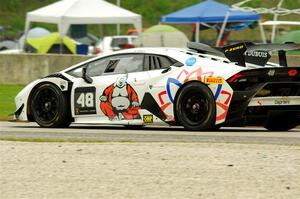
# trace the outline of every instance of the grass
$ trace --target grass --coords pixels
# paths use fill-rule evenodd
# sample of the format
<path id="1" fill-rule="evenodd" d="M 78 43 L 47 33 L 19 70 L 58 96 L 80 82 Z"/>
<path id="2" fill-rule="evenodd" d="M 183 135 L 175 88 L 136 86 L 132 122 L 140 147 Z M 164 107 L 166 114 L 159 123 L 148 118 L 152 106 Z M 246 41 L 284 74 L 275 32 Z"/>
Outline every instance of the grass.
<path id="1" fill-rule="evenodd" d="M 28 12 L 50 4 L 55 2 L 58 0 L 40 0 L 36 1 L 24 0 L 1 0 L 0 7 L 0 25 L 4 27 L 3 36 L 14 39 L 20 32 L 24 31 L 26 13 Z M 143 15 L 143 22 L 144 28 L 147 28 L 158 23 L 162 15 L 165 15 L 188 6 L 190 6 L 203 1 L 197 0 L 154 0 L 149 1 L 133 0 L 128 0 L 126 1 L 121 1 L 121 6 L 124 8 L 137 13 Z M 276 6 L 279 0 L 260 1 L 262 0 L 254 0 L 244 5 L 246 6 L 271 8 Z M 239 39 L 253 40 L 253 36 L 260 35 L 258 31 L 255 35 L 252 31 L 244 31 L 242 32 L 238 31 L 232 35 L 233 40 L 241 40 Z M 295 1 L 289 0 L 291 1 L 284 1 L 283 8 L 295 9 L 299 7 L 299 1 L 295 0 Z M 105 25 L 103 31 L 105 35 L 112 35 L 116 34 L 116 25 Z M 41 23 L 33 23 L 32 27 L 41 26 L 50 30 L 51 31 L 57 31 L 57 26 L 53 24 Z M 213 38 L 210 31 L 205 31 L 200 33 L 202 39 L 207 40 L 216 39 L 215 32 L 217 31 L 213 30 Z M 100 37 L 101 32 L 98 25 L 89 25 L 88 31 Z M 191 25 L 178 25 L 177 27 L 186 33 L 190 39 L 191 36 Z M 292 21 L 298 17 L 296 14 L 292 15 L 280 16 L 278 20 L 290 20 Z M 240 0 L 218 0 L 218 2 L 230 5 L 242 1 Z M 121 27 L 121 34 L 126 34 L 129 27 L 133 26 L 123 25 Z M 274 15 L 267 14 L 262 15 L 263 19 L 271 20 Z M 114 4 L 115 4 L 117 0 L 106 0 Z M 297 29 L 297 27 L 291 27 L 291 29 Z"/>
<path id="2" fill-rule="evenodd" d="M 7 120 L 12 118 L 13 117 L 8 115 L 14 113 L 16 108 L 15 106 L 14 99 L 17 94 L 24 86 L 25 85 L 10 85 L 0 84 L 0 120 Z"/>

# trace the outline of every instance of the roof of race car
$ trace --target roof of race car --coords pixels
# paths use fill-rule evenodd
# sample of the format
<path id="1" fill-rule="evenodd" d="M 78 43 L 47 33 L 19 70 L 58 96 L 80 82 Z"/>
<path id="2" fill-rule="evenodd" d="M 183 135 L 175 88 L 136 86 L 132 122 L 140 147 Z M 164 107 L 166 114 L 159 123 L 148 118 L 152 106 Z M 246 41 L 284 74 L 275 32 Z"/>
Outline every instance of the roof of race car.
<path id="1" fill-rule="evenodd" d="M 185 63 L 186 59 L 192 56 L 198 56 L 201 58 L 213 60 L 217 61 L 230 63 L 227 58 L 220 57 L 216 55 L 204 54 L 196 52 L 193 50 L 185 48 L 176 48 L 160 47 L 156 47 L 148 48 L 142 47 L 144 48 L 134 48 L 121 50 L 110 53 L 105 53 L 101 55 L 85 61 L 68 68 L 69 69 L 76 67 L 79 65 L 81 65 L 97 59 L 115 55 L 118 55 L 132 53 L 141 53 L 152 54 L 169 56 L 179 61 Z"/>
<path id="2" fill-rule="evenodd" d="M 133 53 L 143 53 L 160 54 L 169 54 L 173 52 L 175 53 L 181 52 L 183 53 L 188 51 L 188 49 L 182 48 L 177 48 L 159 47 L 150 47 L 152 48 L 147 47 L 144 47 L 140 48 L 135 48 L 125 49 L 106 54 L 101 55 L 101 56 L 114 55 L 120 54 Z"/>
<path id="3" fill-rule="evenodd" d="M 186 48 L 181 48 L 159 47 L 150 47 L 152 48 L 147 47 L 144 47 L 140 48 L 134 48 L 121 50 L 110 53 L 106 53 L 99 56 L 92 58 L 80 63 L 67 68 L 60 72 L 64 72 L 77 67 L 86 63 L 102 58 L 115 55 L 127 54 L 132 53 L 145 53 L 150 54 L 163 55 L 171 57 L 183 63 L 185 63 L 188 58 L 192 56 L 196 56 L 200 58 L 201 59 L 207 59 L 207 61 L 211 61 L 211 60 L 224 63 L 235 65 L 237 67 L 241 67 L 235 63 L 230 61 L 226 58 L 221 56 L 197 52 L 194 50 Z M 245 69 L 250 67 L 251 68 L 257 68 L 257 66 L 256 66 L 252 64 L 243 67 Z M 270 63 L 272 67 L 273 66 L 277 66 L 272 63 Z"/>
<path id="4" fill-rule="evenodd" d="M 191 56 L 197 56 L 203 59 L 207 59 L 211 60 L 218 61 L 229 64 L 230 63 L 237 66 L 242 66 L 237 63 L 238 62 L 231 61 L 226 57 L 224 55 L 222 56 L 215 54 L 204 53 L 198 52 L 190 48 L 175 48 L 159 47 L 153 48 L 135 48 L 123 50 L 115 52 L 115 54 L 137 53 L 147 53 L 165 55 L 170 56 L 175 59 L 184 63 L 186 59 Z M 247 65 L 241 67 L 250 68 L 255 68 L 260 67 L 262 66 L 250 63 L 247 63 Z M 267 62 L 266 65 L 274 67 L 279 65 L 277 64 L 269 62 Z"/>
<path id="5" fill-rule="evenodd" d="M 112 52 L 114 53 L 109 53 L 101 55 L 100 57 L 104 57 L 114 55 L 130 53 L 144 53 L 151 54 L 164 55 L 169 56 L 179 61 L 180 61 L 184 62 L 187 58 L 191 56 L 195 56 L 199 57 L 203 59 L 207 59 L 227 63 L 232 63 L 237 66 L 237 62 L 233 61 L 230 61 L 226 56 L 219 54 L 212 53 L 208 52 L 196 52 L 198 51 L 192 48 L 181 48 L 161 47 L 150 47 L 152 48 L 147 47 L 143 47 L 141 48 L 136 48 L 126 49 L 118 51 Z M 269 63 L 268 61 L 267 65 L 277 66 L 275 65 L 277 64 Z M 248 66 L 254 66 L 257 64 L 254 64 L 248 63 L 247 67 Z M 246 66 L 242 66 L 242 67 L 246 67 Z"/>

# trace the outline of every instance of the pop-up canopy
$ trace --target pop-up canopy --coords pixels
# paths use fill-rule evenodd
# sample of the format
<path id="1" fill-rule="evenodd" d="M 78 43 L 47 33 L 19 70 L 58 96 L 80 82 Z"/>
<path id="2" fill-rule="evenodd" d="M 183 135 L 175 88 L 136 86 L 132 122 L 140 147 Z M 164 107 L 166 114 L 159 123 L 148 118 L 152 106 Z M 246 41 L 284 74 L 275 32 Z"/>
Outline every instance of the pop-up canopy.
<path id="1" fill-rule="evenodd" d="M 38 22 L 53 23 L 58 25 L 58 30 L 60 34 L 61 39 L 66 35 L 69 28 L 71 24 L 133 24 L 138 31 L 141 32 L 142 24 L 141 15 L 136 14 L 132 12 L 114 5 L 103 0 L 62 0 L 57 2 L 33 11 L 27 13 L 26 22 L 25 33 L 27 33 L 30 27 L 30 22 Z"/>
<path id="2" fill-rule="evenodd" d="M 208 23 L 222 23 L 224 20 L 227 13 L 231 8 L 227 5 L 217 2 L 213 0 L 207 0 L 201 3 L 182 9 L 167 15 L 161 17 L 161 22 L 166 23 L 197 23 L 201 22 Z M 228 18 L 227 22 L 244 22 L 255 21 L 261 18 L 257 14 L 249 12 L 238 10 L 232 10 Z"/>
<path id="3" fill-rule="evenodd" d="M 249 22 L 253 22 L 259 20 L 260 16 L 257 14 L 250 12 L 233 9 L 227 5 L 217 2 L 213 0 L 208 0 L 189 7 L 187 7 L 177 11 L 161 17 L 161 23 L 192 23 L 197 25 L 196 32 L 196 39 L 198 39 L 199 32 L 198 32 L 200 23 L 204 23 L 209 24 L 214 23 L 218 23 L 223 24 L 221 23 Z"/>

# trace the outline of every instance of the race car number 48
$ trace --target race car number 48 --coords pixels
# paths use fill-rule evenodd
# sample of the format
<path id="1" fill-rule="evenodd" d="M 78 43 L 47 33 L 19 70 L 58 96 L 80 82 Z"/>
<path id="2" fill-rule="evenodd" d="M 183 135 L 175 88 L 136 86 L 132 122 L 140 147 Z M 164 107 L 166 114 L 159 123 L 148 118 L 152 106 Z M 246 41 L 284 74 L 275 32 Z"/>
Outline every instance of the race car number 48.
<path id="1" fill-rule="evenodd" d="M 96 88 L 94 87 L 81 87 L 75 89 L 75 96 L 74 94 L 75 100 L 74 98 L 75 106 L 74 104 L 75 110 L 75 114 L 78 115 L 96 114 L 95 98 L 95 94 Z"/>

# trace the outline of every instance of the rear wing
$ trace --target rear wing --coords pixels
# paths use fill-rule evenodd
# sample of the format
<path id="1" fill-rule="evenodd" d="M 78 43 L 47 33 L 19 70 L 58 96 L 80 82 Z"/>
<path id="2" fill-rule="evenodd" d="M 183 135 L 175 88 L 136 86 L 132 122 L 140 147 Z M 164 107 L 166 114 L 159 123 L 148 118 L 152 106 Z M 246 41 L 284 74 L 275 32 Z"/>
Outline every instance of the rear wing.
<path id="1" fill-rule="evenodd" d="M 281 44 L 256 44 L 249 42 L 245 42 L 239 43 L 222 48 L 212 47 L 208 45 L 200 43 L 192 42 L 188 42 L 187 47 L 190 49 L 195 50 L 200 53 L 209 54 L 227 58 L 232 62 L 236 62 L 242 66 L 246 66 L 246 63 L 251 63 L 256 65 L 265 66 L 271 57 L 270 52 L 273 51 L 278 51 L 279 65 L 281 66 L 288 67 L 286 55 L 286 51 L 300 50 L 300 44 L 291 43 Z"/>

